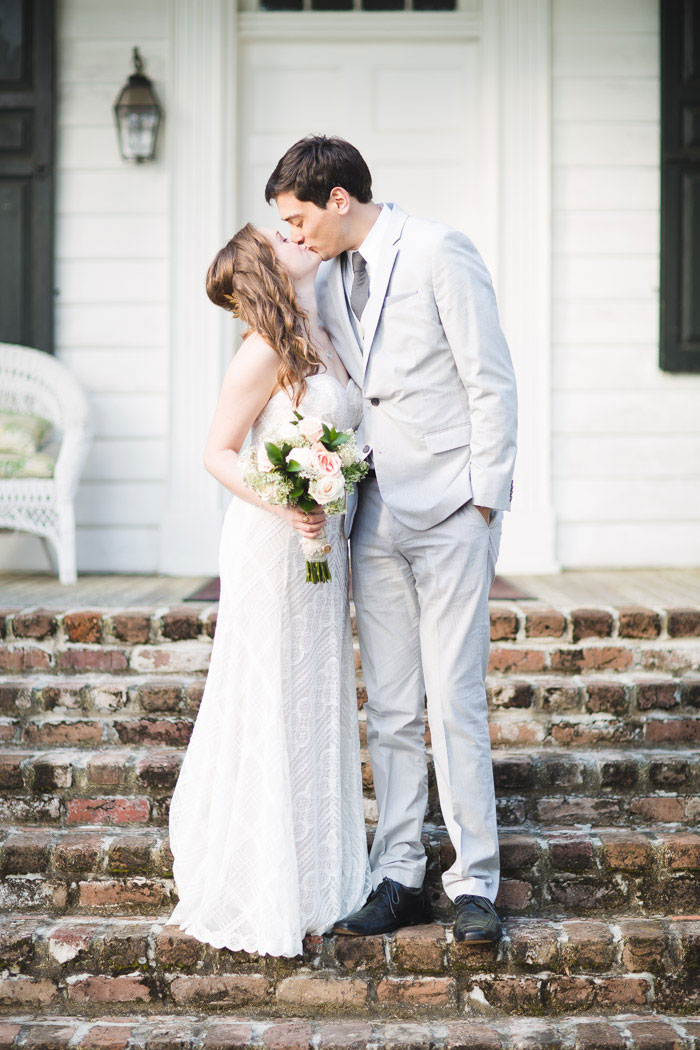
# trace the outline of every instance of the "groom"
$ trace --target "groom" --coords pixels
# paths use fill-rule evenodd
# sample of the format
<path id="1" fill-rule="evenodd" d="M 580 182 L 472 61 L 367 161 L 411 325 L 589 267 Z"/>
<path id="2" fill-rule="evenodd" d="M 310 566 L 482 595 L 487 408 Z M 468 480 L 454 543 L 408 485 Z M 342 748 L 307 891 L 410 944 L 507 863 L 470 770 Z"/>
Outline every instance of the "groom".
<path id="1" fill-rule="evenodd" d="M 279 161 L 265 188 L 268 203 L 274 199 L 293 240 L 317 252 L 327 262 L 318 273 L 318 301 L 324 323 L 349 374 L 362 391 L 364 412 L 359 438 L 372 469 L 347 515 L 361 656 L 367 691 L 367 737 L 379 812 L 378 825 L 370 855 L 373 890 L 363 908 L 335 924 L 333 933 L 357 936 L 382 933 L 430 919 L 423 887 L 426 859 L 421 837 L 428 793 L 423 716 L 425 695 L 441 809 L 457 858 L 443 876 L 444 889 L 455 906 L 455 940 L 498 941 L 502 927 L 494 905 L 499 883 L 499 852 L 485 685 L 489 646 L 488 593 L 494 577 L 504 511 L 510 510 L 516 443 L 517 405 L 514 374 L 488 271 L 470 239 L 454 229 L 405 214 L 397 205 L 373 203 L 370 171 L 357 149 L 342 139 L 314 136 L 296 142 Z"/>

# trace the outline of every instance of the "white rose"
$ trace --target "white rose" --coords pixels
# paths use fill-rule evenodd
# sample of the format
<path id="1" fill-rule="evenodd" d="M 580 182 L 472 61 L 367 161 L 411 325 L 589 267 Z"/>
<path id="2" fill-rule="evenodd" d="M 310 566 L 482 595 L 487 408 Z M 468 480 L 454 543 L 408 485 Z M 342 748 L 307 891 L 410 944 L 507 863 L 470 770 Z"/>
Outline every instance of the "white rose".
<path id="1" fill-rule="evenodd" d="M 257 465 L 259 470 L 267 473 L 274 470 L 274 466 L 270 460 L 265 446 L 262 442 L 256 450 L 256 457 Z"/>
<path id="2" fill-rule="evenodd" d="M 323 423 L 318 417 L 310 416 L 306 416 L 298 422 L 298 430 L 308 441 L 315 442 L 321 438 L 323 431 Z"/>
<path id="3" fill-rule="evenodd" d="M 319 505 L 323 505 L 333 502 L 342 496 L 345 491 L 345 482 L 343 476 L 324 476 L 310 482 L 309 487 L 309 494 Z"/>
<path id="4" fill-rule="evenodd" d="M 288 464 L 292 460 L 296 462 L 302 469 L 308 469 L 310 465 L 312 453 L 310 448 L 306 447 L 293 447 L 286 458 Z"/>

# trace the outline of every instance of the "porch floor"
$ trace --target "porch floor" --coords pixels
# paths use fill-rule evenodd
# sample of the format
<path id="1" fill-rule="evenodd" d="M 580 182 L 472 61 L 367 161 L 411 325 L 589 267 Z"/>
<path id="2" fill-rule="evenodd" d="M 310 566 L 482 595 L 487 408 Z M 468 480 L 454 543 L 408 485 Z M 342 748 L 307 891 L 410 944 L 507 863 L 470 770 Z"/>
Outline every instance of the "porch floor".
<path id="1" fill-rule="evenodd" d="M 679 569 L 574 570 L 544 575 L 507 575 L 507 579 L 533 596 L 535 600 L 559 608 L 593 605 L 619 606 L 631 604 L 662 608 L 700 605 L 700 567 Z M 1 573 L 0 578 L 0 605 L 7 607 L 85 608 L 91 605 L 108 608 L 173 606 L 181 602 L 209 578 L 202 576 L 182 576 L 107 574 L 83 574 L 74 586 L 62 586 L 52 575 L 35 573 Z"/>

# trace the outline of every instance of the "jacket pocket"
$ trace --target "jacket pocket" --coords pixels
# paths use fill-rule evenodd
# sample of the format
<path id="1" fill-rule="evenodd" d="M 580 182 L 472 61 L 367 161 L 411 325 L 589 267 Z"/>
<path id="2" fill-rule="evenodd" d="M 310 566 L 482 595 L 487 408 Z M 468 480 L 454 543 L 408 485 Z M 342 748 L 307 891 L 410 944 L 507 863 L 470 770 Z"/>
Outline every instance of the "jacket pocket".
<path id="1" fill-rule="evenodd" d="M 433 453 L 438 453 L 465 446 L 469 443 L 471 435 L 471 423 L 456 424 L 451 427 L 425 434 L 425 439 L 428 449 Z"/>
<path id="2" fill-rule="evenodd" d="M 416 298 L 419 294 L 418 290 L 402 293 L 395 293 L 397 294 L 387 296 L 384 300 L 383 305 L 384 309 L 402 302 L 406 302 Z"/>

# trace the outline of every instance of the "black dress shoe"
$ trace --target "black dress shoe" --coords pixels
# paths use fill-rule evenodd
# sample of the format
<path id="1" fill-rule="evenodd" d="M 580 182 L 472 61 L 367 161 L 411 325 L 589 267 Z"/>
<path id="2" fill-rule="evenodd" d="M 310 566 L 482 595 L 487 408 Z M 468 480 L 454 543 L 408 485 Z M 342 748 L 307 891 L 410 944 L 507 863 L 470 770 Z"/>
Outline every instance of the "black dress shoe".
<path id="1" fill-rule="evenodd" d="M 372 891 L 363 907 L 335 924 L 331 933 L 348 936 L 363 936 L 386 933 L 408 925 L 417 925 L 430 922 L 430 910 L 422 887 L 415 889 L 406 887 L 386 876 L 378 887 Z"/>
<path id="2" fill-rule="evenodd" d="M 456 912 L 454 926 L 454 941 L 466 941 L 472 943 L 497 942 L 502 935 L 502 927 L 501 922 L 492 902 L 484 896 L 469 894 L 465 894 L 457 897 L 454 902 Z"/>

